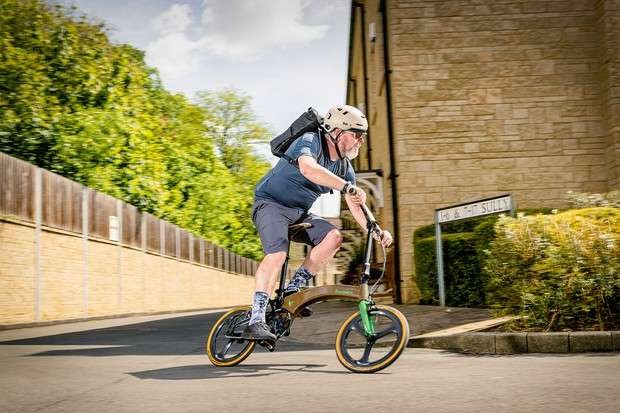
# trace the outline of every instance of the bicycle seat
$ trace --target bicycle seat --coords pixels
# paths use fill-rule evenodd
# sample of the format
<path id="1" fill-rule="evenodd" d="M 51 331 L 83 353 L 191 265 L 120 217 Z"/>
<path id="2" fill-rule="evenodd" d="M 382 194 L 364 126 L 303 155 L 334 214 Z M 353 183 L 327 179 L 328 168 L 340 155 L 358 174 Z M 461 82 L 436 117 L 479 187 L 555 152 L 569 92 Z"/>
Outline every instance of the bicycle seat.
<path id="1" fill-rule="evenodd" d="M 289 225 L 288 229 L 289 237 L 290 238 L 294 237 L 297 233 L 301 231 L 309 228 L 313 225 L 309 223 L 298 223 L 300 224 L 295 224 Z"/>

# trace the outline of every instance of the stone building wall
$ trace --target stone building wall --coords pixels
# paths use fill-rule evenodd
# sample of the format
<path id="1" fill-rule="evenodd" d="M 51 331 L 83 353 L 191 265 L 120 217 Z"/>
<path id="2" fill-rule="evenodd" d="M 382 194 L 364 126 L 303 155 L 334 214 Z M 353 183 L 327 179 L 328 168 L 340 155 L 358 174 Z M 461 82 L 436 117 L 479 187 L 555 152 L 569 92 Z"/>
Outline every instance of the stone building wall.
<path id="1" fill-rule="evenodd" d="M 618 0 L 559 0 L 555 1 L 477 0 L 466 1 L 392 0 L 387 2 L 389 24 L 387 32 L 390 61 L 398 195 L 401 275 L 404 301 L 417 301 L 413 270 L 413 232 L 417 227 L 432 223 L 435 208 L 510 192 L 521 207 L 565 206 L 566 191 L 603 192 L 618 188 L 619 120 L 618 26 Z M 383 47 L 379 1 L 365 1 L 367 26 L 375 22 L 377 39 L 367 51 L 369 100 L 368 112 L 371 123 L 371 145 L 379 150 L 388 144 L 384 122 L 372 122 L 387 115 L 385 102 L 385 72 L 381 56 Z M 363 77 L 359 63 L 352 68 L 351 77 Z M 351 54 L 360 59 L 361 49 L 352 47 Z M 377 156 L 377 162 L 390 161 L 387 157 Z M 390 216 L 392 208 L 386 208 L 384 215 Z M 354 104 L 353 95 L 348 94 L 349 103 Z"/>

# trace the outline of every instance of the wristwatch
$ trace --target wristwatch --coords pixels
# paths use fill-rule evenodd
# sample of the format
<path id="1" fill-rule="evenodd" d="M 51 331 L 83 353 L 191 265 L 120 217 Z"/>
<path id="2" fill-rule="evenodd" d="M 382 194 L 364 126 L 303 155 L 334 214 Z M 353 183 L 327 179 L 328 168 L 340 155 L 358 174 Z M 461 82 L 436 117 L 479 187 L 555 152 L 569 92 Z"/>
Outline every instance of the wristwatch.
<path id="1" fill-rule="evenodd" d="M 340 192 L 342 193 L 340 194 L 347 194 L 348 189 L 352 186 L 352 183 L 348 181 L 346 181 L 343 187 Z"/>

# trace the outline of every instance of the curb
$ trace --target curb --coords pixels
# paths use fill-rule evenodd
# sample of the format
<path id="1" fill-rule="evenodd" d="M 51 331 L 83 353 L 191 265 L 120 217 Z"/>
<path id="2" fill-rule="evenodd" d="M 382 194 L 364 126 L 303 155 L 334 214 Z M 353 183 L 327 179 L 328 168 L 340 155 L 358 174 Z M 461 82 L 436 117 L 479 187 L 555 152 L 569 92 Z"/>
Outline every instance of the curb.
<path id="1" fill-rule="evenodd" d="M 532 353 L 571 353 L 594 352 L 620 352 L 620 331 L 603 331 L 601 332 L 563 332 L 541 333 L 537 332 L 517 333 L 501 333 L 477 332 L 448 335 L 441 335 L 429 337 L 411 337 L 406 347 L 450 350 L 478 354 L 496 354 L 500 355 L 507 354 Z"/>

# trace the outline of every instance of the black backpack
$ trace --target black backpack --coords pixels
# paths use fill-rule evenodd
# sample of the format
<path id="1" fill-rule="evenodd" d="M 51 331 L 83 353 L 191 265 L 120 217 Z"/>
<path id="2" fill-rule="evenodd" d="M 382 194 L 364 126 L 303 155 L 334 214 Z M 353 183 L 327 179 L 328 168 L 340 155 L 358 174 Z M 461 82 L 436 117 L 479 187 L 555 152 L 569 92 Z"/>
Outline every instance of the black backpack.
<path id="1" fill-rule="evenodd" d="M 274 156 L 285 159 L 293 166 L 298 167 L 296 160 L 289 157 L 285 152 L 295 140 L 307 132 L 317 132 L 320 138 L 321 148 L 321 152 L 320 157 L 329 156 L 327 147 L 321 124 L 323 119 L 316 110 L 311 107 L 291 124 L 288 129 L 270 141 L 271 151 Z M 349 166 L 349 160 L 345 158 L 345 169 L 342 174 L 338 173 L 337 175 L 345 179 Z"/>

